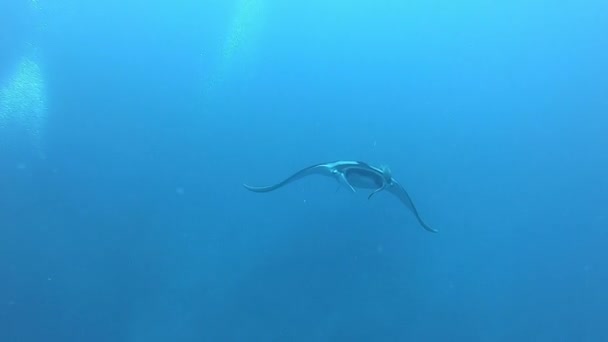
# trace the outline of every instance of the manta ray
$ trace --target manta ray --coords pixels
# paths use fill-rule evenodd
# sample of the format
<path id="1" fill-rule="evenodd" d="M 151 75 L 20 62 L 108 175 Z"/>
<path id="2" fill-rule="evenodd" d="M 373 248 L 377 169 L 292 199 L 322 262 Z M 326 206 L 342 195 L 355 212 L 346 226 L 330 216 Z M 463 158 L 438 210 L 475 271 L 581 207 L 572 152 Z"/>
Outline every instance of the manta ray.
<path id="1" fill-rule="evenodd" d="M 262 193 L 271 192 L 300 179 L 312 175 L 320 175 L 332 177 L 355 193 L 357 188 L 362 189 L 372 189 L 373 191 L 369 194 L 368 199 L 380 192 L 385 190 L 398 198 L 414 215 L 421 226 L 428 231 L 436 233 L 438 231 L 426 224 L 419 214 L 414 204 L 406 190 L 392 177 L 392 173 L 388 167 L 376 167 L 360 161 L 333 161 L 335 162 L 322 163 L 306 167 L 296 172 L 282 181 L 273 185 L 260 187 L 243 184 L 246 189 L 253 192 Z"/>

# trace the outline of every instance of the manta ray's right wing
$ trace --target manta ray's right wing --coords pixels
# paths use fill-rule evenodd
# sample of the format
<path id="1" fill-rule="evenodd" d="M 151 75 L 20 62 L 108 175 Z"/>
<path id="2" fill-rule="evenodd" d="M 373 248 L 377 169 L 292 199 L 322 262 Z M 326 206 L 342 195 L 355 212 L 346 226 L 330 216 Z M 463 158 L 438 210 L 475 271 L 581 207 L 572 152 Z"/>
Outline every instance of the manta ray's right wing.
<path id="1" fill-rule="evenodd" d="M 414 204 L 406 190 L 397 182 L 393 180 L 393 185 L 387 188 L 390 193 L 398 197 L 401 202 L 406 205 L 415 216 L 421 226 L 427 231 L 436 233 L 439 231 L 433 228 L 432 228 L 426 224 L 419 214 Z"/>
<path id="2" fill-rule="evenodd" d="M 246 185 L 248 184 L 242 184 L 245 188 L 251 191 L 260 193 L 273 191 L 286 185 L 302 178 L 310 175 L 317 174 L 331 176 L 331 173 L 326 164 L 318 164 L 311 166 L 307 167 L 295 173 L 284 180 L 274 185 L 261 187 Z"/>

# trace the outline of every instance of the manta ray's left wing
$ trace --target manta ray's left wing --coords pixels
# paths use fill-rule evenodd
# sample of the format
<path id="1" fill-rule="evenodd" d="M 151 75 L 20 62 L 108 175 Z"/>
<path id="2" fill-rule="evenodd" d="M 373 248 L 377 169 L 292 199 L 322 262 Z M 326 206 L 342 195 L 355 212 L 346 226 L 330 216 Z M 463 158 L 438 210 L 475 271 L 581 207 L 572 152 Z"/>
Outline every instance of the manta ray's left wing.
<path id="1" fill-rule="evenodd" d="M 297 172 L 280 182 L 276 184 L 270 186 L 266 186 L 260 187 L 243 184 L 244 187 L 249 190 L 255 192 L 269 192 L 275 190 L 288 184 L 295 181 L 307 176 L 315 174 L 328 175 L 332 175 L 326 164 L 317 164 L 305 168 Z"/>
<path id="2" fill-rule="evenodd" d="M 393 185 L 387 188 L 388 192 L 396 196 L 402 203 L 406 205 L 415 216 L 418 221 L 423 228 L 428 231 L 436 233 L 439 231 L 433 228 L 432 228 L 426 224 L 419 214 L 414 204 L 406 190 L 397 182 L 393 180 Z"/>

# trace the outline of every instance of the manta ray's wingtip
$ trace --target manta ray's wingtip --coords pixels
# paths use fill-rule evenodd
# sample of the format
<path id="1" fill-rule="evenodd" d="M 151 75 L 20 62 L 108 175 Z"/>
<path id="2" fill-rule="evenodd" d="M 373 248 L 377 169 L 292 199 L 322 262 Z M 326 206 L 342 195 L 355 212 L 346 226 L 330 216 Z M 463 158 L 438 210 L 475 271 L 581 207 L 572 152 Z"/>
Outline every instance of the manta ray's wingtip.
<path id="1" fill-rule="evenodd" d="M 268 192 L 274 189 L 271 187 L 259 187 L 248 185 L 244 183 L 241 185 L 246 189 L 250 191 L 259 193 L 264 192 Z"/>
<path id="2" fill-rule="evenodd" d="M 439 233 L 439 230 L 433 228 L 425 224 L 424 226 L 423 224 L 423 228 L 428 231 L 434 233 Z"/>

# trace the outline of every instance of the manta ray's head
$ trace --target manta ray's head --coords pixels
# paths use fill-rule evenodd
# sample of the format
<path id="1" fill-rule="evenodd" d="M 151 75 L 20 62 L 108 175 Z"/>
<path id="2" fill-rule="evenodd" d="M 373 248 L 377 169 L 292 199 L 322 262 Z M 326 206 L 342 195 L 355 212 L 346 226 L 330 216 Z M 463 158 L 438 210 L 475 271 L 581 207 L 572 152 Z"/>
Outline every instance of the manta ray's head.
<path id="1" fill-rule="evenodd" d="M 388 166 L 384 165 L 381 165 L 380 168 L 381 171 L 387 184 L 392 184 L 392 174 L 391 170 Z"/>

